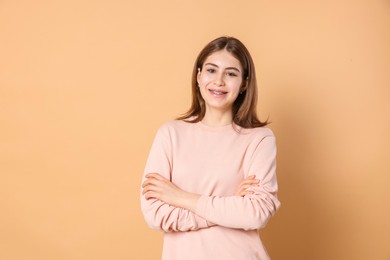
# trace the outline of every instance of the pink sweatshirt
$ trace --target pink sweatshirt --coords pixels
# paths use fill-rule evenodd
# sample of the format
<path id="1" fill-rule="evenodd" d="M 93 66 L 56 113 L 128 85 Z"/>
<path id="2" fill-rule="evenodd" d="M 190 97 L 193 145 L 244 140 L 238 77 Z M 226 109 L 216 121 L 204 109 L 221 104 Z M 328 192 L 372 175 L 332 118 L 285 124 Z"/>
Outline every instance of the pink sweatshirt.
<path id="1" fill-rule="evenodd" d="M 258 229 L 265 226 L 270 217 L 276 212 L 280 205 L 277 198 L 276 159 L 276 152 L 275 139 L 271 130 L 267 128 L 240 129 L 240 134 L 230 125 L 215 128 L 206 126 L 202 123 L 191 123 L 175 120 L 161 126 L 157 133 L 148 158 L 144 174 L 155 172 L 160 174 L 169 179 L 180 188 L 186 191 L 202 195 L 198 201 L 195 213 L 185 209 L 173 207 L 159 200 L 154 199 L 146 200 L 141 194 L 141 207 L 146 221 L 151 228 L 165 231 L 162 260 L 247 260 L 270 259 L 259 238 Z M 255 175 L 260 181 L 260 186 L 253 188 L 254 194 L 242 197 L 234 195 L 240 183 L 249 175 Z"/>

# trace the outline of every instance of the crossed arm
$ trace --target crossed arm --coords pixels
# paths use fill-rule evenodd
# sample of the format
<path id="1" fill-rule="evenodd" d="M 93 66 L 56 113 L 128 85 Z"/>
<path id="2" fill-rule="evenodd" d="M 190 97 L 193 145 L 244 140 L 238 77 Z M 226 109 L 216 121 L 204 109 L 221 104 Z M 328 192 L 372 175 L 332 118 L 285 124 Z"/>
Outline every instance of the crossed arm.
<path id="1" fill-rule="evenodd" d="M 150 173 L 145 176 L 146 178 L 142 185 L 143 190 L 141 195 L 144 195 L 147 200 L 152 199 L 157 199 L 162 201 L 172 206 L 179 208 L 183 208 L 195 213 L 198 200 L 202 195 L 187 192 L 179 188 L 174 184 L 164 177 L 157 173 Z M 250 175 L 245 180 L 241 182 L 234 196 L 240 196 L 242 197 L 248 194 L 253 194 L 253 191 L 248 188 L 259 186 L 259 180 L 255 179 L 255 175 Z"/>
<path id="2" fill-rule="evenodd" d="M 277 190 L 277 185 L 275 171 L 276 150 L 274 137 L 270 136 L 262 139 L 256 147 L 247 164 L 246 171 L 251 174 L 244 179 L 237 188 L 235 194 L 231 196 L 212 196 L 191 193 L 181 189 L 170 181 L 171 163 L 170 159 L 171 151 L 167 136 L 162 136 L 165 132 L 158 132 L 149 155 L 144 178 L 142 183 L 141 206 L 146 221 L 151 228 L 162 230 L 166 232 L 177 231 L 192 231 L 217 225 L 229 228 L 236 228 L 248 230 L 262 228 L 281 205 L 276 196 Z"/>

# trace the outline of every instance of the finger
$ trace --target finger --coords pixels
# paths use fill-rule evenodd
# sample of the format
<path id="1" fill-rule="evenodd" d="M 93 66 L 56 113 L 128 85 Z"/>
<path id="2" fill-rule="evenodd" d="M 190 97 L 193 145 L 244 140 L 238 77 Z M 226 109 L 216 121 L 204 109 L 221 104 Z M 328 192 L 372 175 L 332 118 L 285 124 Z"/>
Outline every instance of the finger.
<path id="1" fill-rule="evenodd" d="M 242 182 L 240 183 L 243 184 L 257 184 L 261 181 L 257 179 L 252 179 L 254 180 L 245 180 Z"/>
<path id="2" fill-rule="evenodd" d="M 153 178 L 150 178 L 146 179 L 142 185 L 142 187 L 145 187 L 149 185 L 160 186 L 164 184 L 165 183 L 164 180 L 161 180 Z"/>
<path id="3" fill-rule="evenodd" d="M 144 176 L 147 178 L 154 178 L 160 180 L 168 180 L 161 175 L 157 173 L 149 173 Z"/>
<path id="4" fill-rule="evenodd" d="M 151 191 L 147 192 L 145 195 L 145 199 L 154 199 L 152 198 L 156 199 L 159 199 L 159 193 Z"/>
<path id="5" fill-rule="evenodd" d="M 247 187 L 245 188 L 250 187 L 255 187 L 259 186 L 259 182 L 258 181 L 254 181 L 254 180 L 252 181 L 246 181 L 241 183 L 238 189 L 242 189 L 244 186 L 244 188 Z"/>
<path id="6" fill-rule="evenodd" d="M 252 189 L 258 186 L 259 185 L 244 185 L 238 189 L 236 193 L 236 195 L 238 194 L 242 194 L 244 192 L 250 191 L 250 189 Z"/>
<path id="7" fill-rule="evenodd" d="M 254 194 L 254 191 L 250 190 L 245 191 L 243 194 L 245 195 L 243 196 L 248 195 Z"/>
<path id="8" fill-rule="evenodd" d="M 150 180 L 151 179 L 147 179 L 142 183 L 141 187 L 143 188 L 147 186 L 148 184 L 149 186 Z"/>
<path id="9" fill-rule="evenodd" d="M 240 188 L 245 190 L 249 188 L 252 188 L 259 187 L 259 184 L 244 184 L 246 185 L 242 185 Z"/>
<path id="10" fill-rule="evenodd" d="M 245 191 L 240 191 L 242 192 L 238 193 L 238 196 L 243 196 L 247 195 L 254 194 L 254 192 L 250 190 L 243 190 Z"/>
<path id="11" fill-rule="evenodd" d="M 242 193 L 247 191 L 257 186 L 251 185 L 243 185 L 237 190 L 236 194 L 242 194 Z"/>
<path id="12" fill-rule="evenodd" d="M 245 190 L 241 190 L 237 193 L 235 194 L 238 196 L 244 196 L 246 191 Z"/>
<path id="13" fill-rule="evenodd" d="M 144 195 L 148 192 L 151 191 L 151 187 L 150 186 L 146 186 L 143 190 L 142 188 L 142 195 Z"/>
<path id="14" fill-rule="evenodd" d="M 149 179 L 143 183 L 142 188 L 145 188 L 149 186 L 161 187 L 165 186 L 165 183 L 161 181 L 154 179 Z"/>
<path id="15" fill-rule="evenodd" d="M 143 195 L 148 192 L 152 190 L 154 188 L 149 185 L 148 185 L 146 186 L 142 189 L 142 193 Z"/>
<path id="16" fill-rule="evenodd" d="M 162 189 L 160 187 L 152 185 L 150 185 L 146 186 L 142 191 L 142 194 L 146 194 L 148 192 L 156 192 L 161 193 L 162 191 Z"/>
<path id="17" fill-rule="evenodd" d="M 142 188 L 144 188 L 149 185 L 154 185 L 157 183 L 153 180 L 155 179 L 148 179 L 144 181 L 142 185 Z"/>
<path id="18" fill-rule="evenodd" d="M 239 189 L 240 191 L 244 191 L 248 189 L 255 188 L 259 186 L 258 184 L 248 184 L 246 185 L 242 185 Z"/>

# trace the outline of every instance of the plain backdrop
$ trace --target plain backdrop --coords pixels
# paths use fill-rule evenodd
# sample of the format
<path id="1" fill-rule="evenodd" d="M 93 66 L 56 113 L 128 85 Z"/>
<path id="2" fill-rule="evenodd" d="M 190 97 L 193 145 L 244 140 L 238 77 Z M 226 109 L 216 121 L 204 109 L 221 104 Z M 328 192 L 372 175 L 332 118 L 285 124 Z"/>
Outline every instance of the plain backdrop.
<path id="1" fill-rule="evenodd" d="M 272 129 L 277 137 L 279 196 L 282 203 L 281 209 L 259 234 L 273 259 L 319 259 L 390 260 L 390 2 L 386 0 L 292 1 L 234 1 L 230 0 L 200 1 L 125 1 L 49 0 L 20 1 L 0 0 L 0 259 L 9 260 L 161 259 L 162 234 L 147 227 L 140 212 L 139 199 L 140 184 L 144 165 L 157 128 L 187 110 L 190 104 L 190 83 L 192 66 L 199 51 L 210 41 L 222 35 L 235 36 L 244 42 L 254 58 L 260 90 L 258 111 L 263 120 L 269 117 Z"/>

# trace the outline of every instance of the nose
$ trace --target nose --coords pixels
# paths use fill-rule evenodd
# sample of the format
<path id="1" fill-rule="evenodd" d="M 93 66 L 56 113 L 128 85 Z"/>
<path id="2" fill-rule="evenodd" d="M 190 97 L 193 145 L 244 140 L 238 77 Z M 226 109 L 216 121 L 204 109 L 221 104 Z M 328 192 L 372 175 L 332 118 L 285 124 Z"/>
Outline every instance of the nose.
<path id="1" fill-rule="evenodd" d="M 214 83 L 215 85 L 221 87 L 219 86 L 224 86 L 225 84 L 224 79 L 224 75 L 223 73 L 219 73 L 218 75 L 217 73 Z"/>

